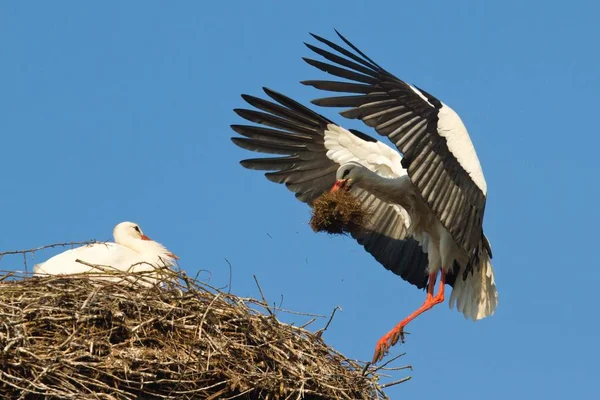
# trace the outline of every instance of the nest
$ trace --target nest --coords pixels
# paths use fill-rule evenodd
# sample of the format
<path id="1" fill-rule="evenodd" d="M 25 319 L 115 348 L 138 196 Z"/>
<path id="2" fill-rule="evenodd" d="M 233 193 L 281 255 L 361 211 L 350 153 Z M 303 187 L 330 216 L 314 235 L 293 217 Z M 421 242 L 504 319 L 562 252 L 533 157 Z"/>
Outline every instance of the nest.
<path id="1" fill-rule="evenodd" d="M 326 232 L 332 234 L 342 234 L 355 232 L 362 229 L 368 218 L 368 213 L 364 210 L 360 201 L 345 190 L 339 190 L 332 192 L 326 192 L 314 201 L 310 223 L 311 228 L 316 232 Z"/>
<path id="2" fill-rule="evenodd" d="M 10 273 L 0 277 L 0 399 L 103 399 L 120 400 L 147 399 L 380 399 L 385 398 L 376 371 L 365 364 L 345 357 L 324 343 L 320 334 L 278 321 L 266 301 L 237 297 L 191 279 L 181 273 L 165 287 L 117 284 L 113 282 L 55 276 L 30 278 Z"/>

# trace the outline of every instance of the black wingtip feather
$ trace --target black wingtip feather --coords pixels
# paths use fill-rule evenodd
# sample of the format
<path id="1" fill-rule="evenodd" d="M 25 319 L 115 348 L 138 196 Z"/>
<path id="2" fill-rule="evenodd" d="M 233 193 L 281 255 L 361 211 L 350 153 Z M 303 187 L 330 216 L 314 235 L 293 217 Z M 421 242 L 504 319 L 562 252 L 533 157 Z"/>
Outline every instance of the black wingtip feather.
<path id="1" fill-rule="evenodd" d="M 373 73 L 377 72 L 378 69 L 381 69 L 376 63 L 370 62 L 371 60 L 363 56 L 362 58 L 356 54 L 337 44 L 333 42 L 323 38 L 315 35 L 314 37 L 319 41 L 340 54 L 345 56 L 368 68 L 370 70 L 369 75 Z M 310 49 L 317 53 L 334 62 L 339 62 L 331 58 L 324 54 L 322 52 L 332 54 L 321 49 L 316 50 L 315 48 L 309 46 Z M 346 59 L 345 62 L 341 62 L 341 64 L 347 63 L 349 60 Z M 339 55 L 334 55 L 334 57 L 339 57 Z"/>
<path id="2" fill-rule="evenodd" d="M 378 68 L 382 70 L 384 69 L 380 66 L 364 53 L 354 45 L 339 32 L 336 29 L 335 31 L 340 38 L 349 46 L 359 54 L 367 60 Z"/>
<path id="3" fill-rule="evenodd" d="M 237 114 L 239 116 L 243 118 L 243 117 L 242 113 L 247 110 L 240 108 L 236 108 L 232 110 L 234 111 L 233 112 Z M 234 125 L 231 125 L 229 126 L 233 128 Z"/>
<path id="4" fill-rule="evenodd" d="M 258 97 L 246 94 L 243 94 L 242 97 L 247 103 L 254 106 L 255 103 L 260 101 L 263 100 Z"/>
<path id="5" fill-rule="evenodd" d="M 263 87 L 262 90 L 263 88 L 264 93 L 268 95 L 270 98 L 283 105 L 287 107 L 286 102 L 298 103 L 286 96 L 281 93 L 267 87 Z"/>
<path id="6" fill-rule="evenodd" d="M 312 66 L 326 73 L 342 78 L 372 85 L 377 83 L 378 79 L 372 76 L 367 75 L 331 64 L 316 60 L 306 57 L 301 58 L 307 63 Z"/>
<path id="7" fill-rule="evenodd" d="M 360 84 L 349 82 L 331 81 L 321 80 L 307 80 L 299 82 L 304 85 L 313 87 L 320 90 L 325 90 L 333 92 L 354 93 L 367 94 L 372 91 L 372 86 L 363 84 Z"/>
<path id="8" fill-rule="evenodd" d="M 320 36 L 316 34 L 312 33 L 309 32 L 310 35 L 315 39 L 322 42 L 324 40 L 326 40 Z"/>
<path id="9" fill-rule="evenodd" d="M 296 110 L 303 113 L 312 118 L 316 121 L 322 123 L 331 123 L 333 122 L 322 115 L 312 110 L 298 102 L 280 93 L 265 87 L 263 89 L 267 95 L 280 104 L 291 109 Z"/>

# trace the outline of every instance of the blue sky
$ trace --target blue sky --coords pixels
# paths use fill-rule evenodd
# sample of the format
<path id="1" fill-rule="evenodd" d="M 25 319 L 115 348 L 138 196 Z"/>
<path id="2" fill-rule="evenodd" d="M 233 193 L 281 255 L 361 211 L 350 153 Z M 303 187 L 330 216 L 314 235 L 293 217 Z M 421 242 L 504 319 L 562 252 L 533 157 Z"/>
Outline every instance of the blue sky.
<path id="1" fill-rule="evenodd" d="M 259 173 L 242 169 L 237 162 L 252 155 L 232 145 L 229 124 L 242 122 L 231 109 L 244 106 L 240 93 L 259 95 L 265 85 L 306 103 L 321 94 L 297 82 L 325 76 L 302 62 L 310 31 L 333 40 L 335 27 L 389 71 L 437 96 L 459 113 L 470 131 L 490 188 L 484 228 L 492 243 L 500 302 L 496 316 L 473 324 L 444 303 L 412 323 L 406 345 L 393 347 L 392 355 L 407 351 L 403 361 L 414 366 L 413 380 L 387 391 L 392 398 L 505 399 L 509 396 L 553 399 L 594 397 L 600 352 L 597 287 L 600 282 L 600 264 L 596 256 L 599 215 L 597 94 L 599 90 L 598 6 L 590 1 L 567 2 L 379 2 L 377 8 L 363 1 L 261 2 L 1 2 L 0 7 L 0 120 L 1 144 L 0 171 L 2 179 L 0 251 L 29 248 L 61 241 L 109 238 L 114 224 L 124 220 L 137 221 L 147 233 L 179 255 L 185 271 L 210 270 L 213 285 L 225 285 L 230 277 L 226 257 L 233 265 L 233 291 L 240 296 L 259 296 L 251 275 L 257 275 L 267 297 L 289 309 L 325 314 L 338 304 L 342 307 L 324 339 L 352 358 L 370 359 L 376 340 L 423 302 L 424 294 L 385 270 L 351 239 L 314 234 L 308 226 L 309 209 L 283 187 L 269 182 Z M 6 257 L 0 261 L 1 269 L 22 269 L 21 259 Z M 323 113 L 348 127 L 363 127 L 322 108 Z M 38 253 L 29 263 L 41 262 L 54 252 Z"/>

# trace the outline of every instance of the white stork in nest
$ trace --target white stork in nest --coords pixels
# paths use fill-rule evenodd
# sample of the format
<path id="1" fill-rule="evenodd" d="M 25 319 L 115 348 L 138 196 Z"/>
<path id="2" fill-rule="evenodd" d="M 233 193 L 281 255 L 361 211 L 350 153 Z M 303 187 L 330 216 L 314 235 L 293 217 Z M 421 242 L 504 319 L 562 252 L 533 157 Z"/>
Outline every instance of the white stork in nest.
<path id="1" fill-rule="evenodd" d="M 357 130 L 347 130 L 289 98 L 265 88 L 265 92 L 274 102 L 247 95 L 241 97 L 258 110 L 236 109 L 237 115 L 259 125 L 232 125 L 233 130 L 243 136 L 232 138 L 233 142 L 244 149 L 270 154 L 279 154 L 283 157 L 250 159 L 240 162 L 245 168 L 269 171 L 265 174 L 269 180 L 286 185 L 300 201 L 310 204 L 326 191 L 345 189 L 359 199 L 370 214 L 368 228 L 350 234 L 385 267 L 419 288 L 428 288 L 424 304 L 398 324 L 377 342 L 373 362 L 378 362 L 403 335 L 404 327 L 418 315 L 444 301 L 446 283 L 453 288 L 449 303 L 468 318 L 479 320 L 494 313 L 498 298 L 491 261 L 491 248 L 482 228 L 487 188 L 479 161 L 466 129 L 460 118 L 452 109 L 430 94 L 397 78 L 382 68 L 340 35 L 352 51 L 313 34 L 315 39 L 329 47 L 329 51 L 309 44 L 309 48 L 327 61 L 304 59 L 311 65 L 346 81 L 306 81 L 302 83 L 319 89 L 353 94 L 319 99 L 312 102 L 318 106 L 347 108 L 340 114 L 347 118 L 360 120 L 393 143 L 401 153 Z M 437 293 L 433 290 L 439 273 L 440 283 Z"/>
<path id="2" fill-rule="evenodd" d="M 161 244 L 151 239 L 143 233 L 139 225 L 132 222 L 122 222 L 115 226 L 113 233 L 115 243 L 99 242 L 65 251 L 34 267 L 34 274 L 39 276 L 54 275 L 68 275 L 91 274 L 94 279 L 109 280 L 122 280 L 122 277 L 116 278 L 111 278 L 110 270 L 128 272 L 134 274 L 138 273 L 147 279 L 139 279 L 139 282 L 147 286 L 156 282 L 162 268 L 168 268 L 174 266 L 178 257 L 169 251 Z"/>

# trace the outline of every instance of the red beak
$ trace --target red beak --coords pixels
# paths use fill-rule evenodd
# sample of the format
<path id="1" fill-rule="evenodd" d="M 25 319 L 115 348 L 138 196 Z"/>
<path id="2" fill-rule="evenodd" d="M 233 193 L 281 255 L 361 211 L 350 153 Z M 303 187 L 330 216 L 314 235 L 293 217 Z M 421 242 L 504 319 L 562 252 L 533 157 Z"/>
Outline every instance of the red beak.
<path id="1" fill-rule="evenodd" d="M 347 181 L 348 180 L 337 180 L 331 189 L 330 192 L 335 192 L 346 187 Z"/>
<path id="2" fill-rule="evenodd" d="M 151 241 L 151 240 L 148 236 L 144 235 L 142 235 L 141 238 L 141 240 Z"/>

